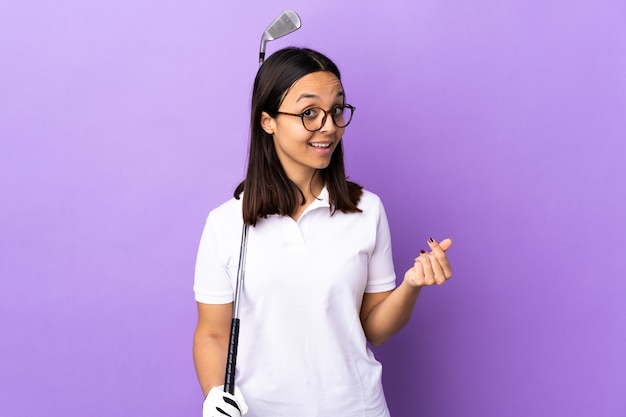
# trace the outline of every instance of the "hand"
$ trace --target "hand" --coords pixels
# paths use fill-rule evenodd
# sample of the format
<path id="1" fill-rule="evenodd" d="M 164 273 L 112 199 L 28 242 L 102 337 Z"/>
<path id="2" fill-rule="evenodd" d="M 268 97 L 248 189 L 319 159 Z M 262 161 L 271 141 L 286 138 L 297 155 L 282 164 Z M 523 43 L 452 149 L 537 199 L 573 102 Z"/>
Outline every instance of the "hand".
<path id="1" fill-rule="evenodd" d="M 427 252 L 422 250 L 420 255 L 416 258 L 413 267 L 406 272 L 404 278 L 405 282 L 413 287 L 429 286 L 434 284 L 441 285 L 447 280 L 451 278 L 452 274 L 451 268 L 445 252 L 452 246 L 452 239 L 445 239 L 438 243 L 432 238 L 427 241 L 432 252 Z"/>
<path id="2" fill-rule="evenodd" d="M 212 387 L 203 403 L 203 417 L 241 417 L 248 411 L 248 407 L 238 387 L 235 387 L 235 395 L 223 391 L 223 386 Z"/>

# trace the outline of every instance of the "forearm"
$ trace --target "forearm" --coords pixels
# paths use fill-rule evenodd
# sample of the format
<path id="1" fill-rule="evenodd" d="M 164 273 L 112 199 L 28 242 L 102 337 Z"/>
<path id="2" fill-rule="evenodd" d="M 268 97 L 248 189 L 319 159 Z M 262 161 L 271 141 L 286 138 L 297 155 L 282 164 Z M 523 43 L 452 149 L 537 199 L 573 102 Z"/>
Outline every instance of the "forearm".
<path id="1" fill-rule="evenodd" d="M 382 301 L 374 307 L 363 323 L 363 327 L 367 338 L 369 342 L 376 346 L 381 345 L 394 335 L 406 325 L 411 317 L 412 311 L 419 294 L 421 287 L 415 287 L 403 282 Z"/>
<path id="2" fill-rule="evenodd" d="M 222 339 L 205 334 L 196 331 L 194 336 L 193 351 L 194 362 L 197 375 L 201 388 L 205 396 L 206 396 L 212 387 L 223 385 L 225 374 L 228 340 Z"/>

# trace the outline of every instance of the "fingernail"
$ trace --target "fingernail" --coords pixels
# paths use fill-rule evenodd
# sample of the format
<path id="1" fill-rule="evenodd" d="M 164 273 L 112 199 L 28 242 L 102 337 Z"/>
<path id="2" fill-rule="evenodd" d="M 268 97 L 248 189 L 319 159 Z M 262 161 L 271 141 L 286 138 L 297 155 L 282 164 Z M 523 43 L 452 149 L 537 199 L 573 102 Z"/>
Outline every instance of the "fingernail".
<path id="1" fill-rule="evenodd" d="M 424 250 L 420 250 L 421 255 L 422 254 L 426 254 L 427 252 Z"/>
<path id="2" fill-rule="evenodd" d="M 428 241 L 430 243 L 434 243 L 435 242 L 433 238 L 429 238 Z"/>

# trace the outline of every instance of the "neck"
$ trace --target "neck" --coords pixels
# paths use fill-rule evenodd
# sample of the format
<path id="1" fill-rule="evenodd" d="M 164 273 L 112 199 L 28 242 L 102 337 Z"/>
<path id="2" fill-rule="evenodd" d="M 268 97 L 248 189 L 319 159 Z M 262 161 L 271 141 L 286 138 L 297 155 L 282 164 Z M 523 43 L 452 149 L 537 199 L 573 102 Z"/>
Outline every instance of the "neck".
<path id="1" fill-rule="evenodd" d="M 290 178 L 297 186 L 303 194 L 305 198 L 305 202 L 304 207 L 308 206 L 313 200 L 317 198 L 324 186 L 324 183 L 318 170 L 314 170 L 312 174 L 308 175 L 301 176 L 300 178 Z"/>

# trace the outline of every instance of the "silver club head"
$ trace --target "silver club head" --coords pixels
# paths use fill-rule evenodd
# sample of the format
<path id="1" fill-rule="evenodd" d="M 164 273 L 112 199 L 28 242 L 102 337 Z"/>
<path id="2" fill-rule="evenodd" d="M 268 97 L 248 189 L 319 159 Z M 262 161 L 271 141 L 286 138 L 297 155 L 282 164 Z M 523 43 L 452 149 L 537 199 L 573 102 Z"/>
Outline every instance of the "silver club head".
<path id="1" fill-rule="evenodd" d="M 291 10 L 285 10 L 269 25 L 263 34 L 261 41 L 259 57 L 260 63 L 263 63 L 265 55 L 265 49 L 266 43 L 284 36 L 300 28 L 301 26 L 301 20 L 295 11 Z"/>

